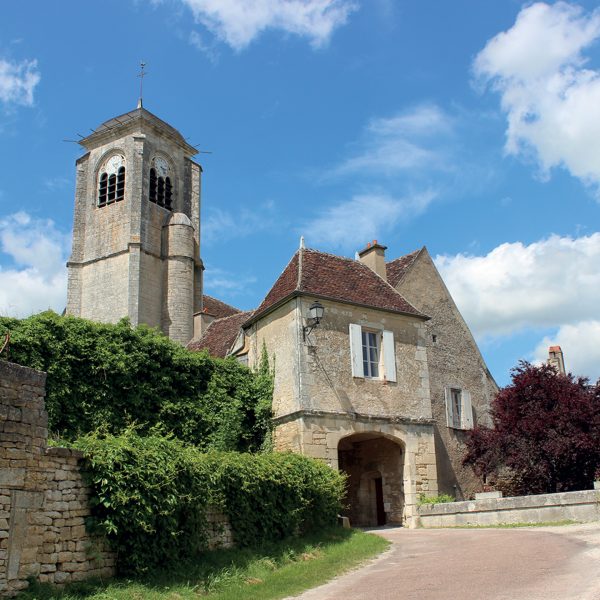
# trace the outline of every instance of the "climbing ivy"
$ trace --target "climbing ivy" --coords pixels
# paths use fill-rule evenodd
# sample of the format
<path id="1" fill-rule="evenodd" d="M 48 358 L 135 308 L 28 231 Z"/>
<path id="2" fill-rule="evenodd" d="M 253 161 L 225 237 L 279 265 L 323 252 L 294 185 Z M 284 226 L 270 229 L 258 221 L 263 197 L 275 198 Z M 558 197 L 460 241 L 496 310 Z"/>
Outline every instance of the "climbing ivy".
<path id="1" fill-rule="evenodd" d="M 49 416 L 49 429 L 56 436 L 70 441 L 101 426 L 106 432 L 118 433 L 131 423 L 137 424 L 138 432 L 143 433 L 155 428 L 204 449 L 256 451 L 269 444 L 272 394 L 272 376 L 265 355 L 256 374 L 233 359 L 213 359 L 204 352 L 192 352 L 147 326 L 132 327 L 126 318 L 115 325 L 97 323 L 48 311 L 24 319 L 0 318 L 0 335 L 10 332 L 11 336 L 7 359 L 48 373 L 46 405 Z"/>

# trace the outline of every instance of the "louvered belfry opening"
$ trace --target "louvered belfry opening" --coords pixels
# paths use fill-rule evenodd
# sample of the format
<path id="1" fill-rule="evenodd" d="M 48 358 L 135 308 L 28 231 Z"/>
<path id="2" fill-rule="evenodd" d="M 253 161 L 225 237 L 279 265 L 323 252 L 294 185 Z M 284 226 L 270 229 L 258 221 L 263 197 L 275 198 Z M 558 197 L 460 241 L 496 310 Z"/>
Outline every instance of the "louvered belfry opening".
<path id="1" fill-rule="evenodd" d="M 115 202 L 124 200 L 125 194 L 125 177 L 126 171 L 125 166 L 119 166 L 115 174 L 114 167 L 109 164 L 101 174 L 99 179 L 98 192 L 98 198 L 97 207 L 104 207 Z"/>
<path id="2" fill-rule="evenodd" d="M 99 188 L 98 205 L 100 207 L 105 206 L 107 202 L 108 175 L 107 173 L 103 173 L 100 178 Z"/>
<path id="3" fill-rule="evenodd" d="M 167 177 L 158 176 L 155 168 L 150 168 L 149 189 L 149 201 L 167 209 L 172 211 L 173 189 L 170 177 L 166 176 Z"/>
<path id="4" fill-rule="evenodd" d="M 108 185 L 107 204 L 114 202 L 116 197 L 116 174 L 111 174 L 108 179 Z"/>
<path id="5" fill-rule="evenodd" d="M 125 183 L 125 167 L 121 166 L 119 169 L 117 174 L 116 193 L 116 201 L 120 201 L 124 199 Z"/>
<path id="6" fill-rule="evenodd" d="M 156 171 L 153 167 L 150 169 L 149 190 L 149 201 L 155 203 L 157 202 L 157 180 Z"/>
<path id="7" fill-rule="evenodd" d="M 171 181 L 169 177 L 165 177 L 165 204 L 164 202 L 165 208 L 166 208 L 170 210 L 172 209 L 172 186 Z"/>

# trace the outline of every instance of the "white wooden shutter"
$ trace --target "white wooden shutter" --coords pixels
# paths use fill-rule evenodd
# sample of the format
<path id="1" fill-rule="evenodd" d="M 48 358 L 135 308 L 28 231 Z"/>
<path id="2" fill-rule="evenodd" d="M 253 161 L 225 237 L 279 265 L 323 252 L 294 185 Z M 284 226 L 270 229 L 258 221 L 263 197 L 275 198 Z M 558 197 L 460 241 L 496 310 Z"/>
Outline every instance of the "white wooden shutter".
<path id="1" fill-rule="evenodd" d="M 462 390 L 461 394 L 462 412 L 462 425 L 461 423 L 463 429 L 473 429 L 473 412 L 470 392 Z"/>
<path id="2" fill-rule="evenodd" d="M 364 377 L 362 346 L 362 331 L 360 326 L 355 324 L 350 324 L 349 329 L 350 347 L 351 357 L 352 373 L 353 377 Z"/>
<path id="3" fill-rule="evenodd" d="M 453 427 L 453 406 L 452 399 L 451 388 L 447 387 L 446 386 L 445 391 L 446 412 L 447 418 L 447 427 Z"/>
<path id="4" fill-rule="evenodd" d="M 388 381 L 395 382 L 397 381 L 396 373 L 395 354 L 394 336 L 392 331 L 383 331 L 383 348 L 384 370 L 385 376 Z"/>

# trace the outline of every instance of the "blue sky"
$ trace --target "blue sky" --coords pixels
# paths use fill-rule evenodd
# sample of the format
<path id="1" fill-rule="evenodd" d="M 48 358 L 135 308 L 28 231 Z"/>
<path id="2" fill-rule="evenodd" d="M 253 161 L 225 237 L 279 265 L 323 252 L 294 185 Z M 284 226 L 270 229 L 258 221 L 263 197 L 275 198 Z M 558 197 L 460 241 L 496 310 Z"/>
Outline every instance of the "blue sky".
<path id="1" fill-rule="evenodd" d="M 140 58 L 147 62 L 143 104 L 207 152 L 196 157 L 203 166 L 202 257 L 207 266 L 205 291 L 243 309 L 255 307 L 296 249 L 301 234 L 309 247 L 350 256 L 374 238 L 387 245 L 390 259 L 427 245 L 478 341 L 494 377 L 504 385 L 518 359 L 543 359 L 550 343 L 561 343 L 569 370 L 595 378 L 600 377 L 600 227 L 600 13 L 595 2 L 526 3 L 508 0 L 188 0 L 83 2 L 64 0 L 59 4 L 26 0 L 4 5 L 0 33 L 0 279 L 0 313 L 25 315 L 49 307 L 61 311 L 65 304 L 66 278 L 64 263 L 70 252 L 75 160 L 83 152 L 74 141 L 105 120 L 136 107 Z"/>

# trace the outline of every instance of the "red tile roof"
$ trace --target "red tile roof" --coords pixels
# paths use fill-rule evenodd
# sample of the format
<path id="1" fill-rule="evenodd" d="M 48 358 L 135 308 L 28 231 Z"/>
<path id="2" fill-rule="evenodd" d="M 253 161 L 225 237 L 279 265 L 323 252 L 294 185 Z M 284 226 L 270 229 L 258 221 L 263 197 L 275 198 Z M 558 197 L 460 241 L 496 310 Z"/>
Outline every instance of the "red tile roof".
<path id="1" fill-rule="evenodd" d="M 246 312 L 239 312 L 227 317 L 221 318 L 212 322 L 202 336 L 189 342 L 187 346 L 189 350 L 197 351 L 207 349 L 211 356 L 224 358 L 230 350 L 236 339 L 242 325 L 252 314 L 251 310 Z"/>
<path id="2" fill-rule="evenodd" d="M 386 263 L 386 267 L 387 279 L 390 285 L 394 287 L 397 285 L 407 272 L 420 252 L 422 251 L 418 250 Z"/>
<path id="3" fill-rule="evenodd" d="M 406 300 L 390 285 L 362 262 L 310 249 L 300 249 L 292 258 L 263 301 L 251 317 L 254 320 L 283 300 L 294 295 L 304 294 L 394 312 L 424 317 L 421 313 Z"/>
<path id="4" fill-rule="evenodd" d="M 241 312 L 240 310 L 217 299 L 208 295 L 203 295 L 203 313 L 213 316 L 218 319 L 236 314 Z"/>

